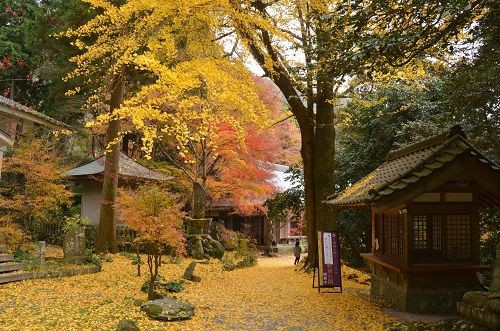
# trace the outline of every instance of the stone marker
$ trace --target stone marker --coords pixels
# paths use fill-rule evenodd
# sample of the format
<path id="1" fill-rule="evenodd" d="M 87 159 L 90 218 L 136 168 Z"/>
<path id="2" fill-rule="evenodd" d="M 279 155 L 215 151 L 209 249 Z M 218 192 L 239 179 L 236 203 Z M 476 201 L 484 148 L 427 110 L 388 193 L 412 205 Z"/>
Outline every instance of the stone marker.
<path id="1" fill-rule="evenodd" d="M 64 259 L 68 261 L 83 260 L 87 257 L 85 256 L 86 250 L 86 242 L 85 229 L 82 227 L 72 227 L 66 234 L 64 238 L 63 250 L 64 252 Z"/>
<path id="2" fill-rule="evenodd" d="M 46 246 L 46 242 L 44 241 L 40 241 L 38 242 L 39 248 L 39 252 L 40 262 L 42 265 L 45 264 L 45 260 Z"/>
<path id="3" fill-rule="evenodd" d="M 195 269 L 197 262 L 191 262 L 189 266 L 186 269 L 184 273 L 183 278 L 187 280 L 192 280 L 192 279 Z"/>
<path id="4" fill-rule="evenodd" d="M 194 311 L 195 307 L 190 303 L 186 301 L 174 298 L 164 298 L 160 299 L 148 301 L 141 305 L 141 310 L 145 312 L 150 318 L 158 320 L 167 321 L 174 321 L 191 319 L 194 315 Z"/>

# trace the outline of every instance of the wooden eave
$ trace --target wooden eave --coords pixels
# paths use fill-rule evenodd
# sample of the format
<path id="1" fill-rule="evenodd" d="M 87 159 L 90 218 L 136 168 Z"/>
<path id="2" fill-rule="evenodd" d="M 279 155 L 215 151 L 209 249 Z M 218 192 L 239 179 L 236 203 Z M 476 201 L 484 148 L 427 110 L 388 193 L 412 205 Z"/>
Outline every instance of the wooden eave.
<path id="1" fill-rule="evenodd" d="M 23 105 L 17 103 L 9 99 L 3 97 L 0 101 L 0 114 L 7 116 L 22 122 L 27 121 L 40 124 L 53 129 L 58 130 L 68 130 L 71 128 L 69 126 L 52 118 L 48 116 Z"/>
<path id="2" fill-rule="evenodd" d="M 477 162 L 476 158 L 472 158 L 470 155 L 464 154 L 447 164 L 447 166 L 434 171 L 430 174 L 412 185 L 398 191 L 397 195 L 389 195 L 378 199 L 374 201 L 375 207 L 381 212 L 401 204 L 407 203 L 422 194 L 433 191 L 444 183 L 456 180 L 457 178 L 468 181 L 477 183 L 482 189 L 476 192 L 481 199 L 488 200 L 482 204 L 489 207 L 500 207 L 500 172 L 492 169 L 484 164 Z"/>
<path id="3" fill-rule="evenodd" d="M 494 205 L 496 200 L 493 195 L 500 194 L 500 185 L 492 186 L 489 180 L 483 180 L 484 173 L 488 173 L 493 178 L 498 178 L 500 174 L 500 167 L 483 155 L 467 142 L 458 128 L 453 128 L 449 133 L 436 136 L 391 153 L 383 164 L 372 172 L 339 194 L 328 197 L 324 202 L 338 209 L 343 209 L 364 205 L 368 206 L 374 204 L 379 209 L 386 209 L 410 201 L 420 194 L 428 192 L 441 183 L 461 177 L 470 177 L 470 174 L 461 174 L 462 169 L 457 160 L 465 158 L 474 159 L 479 165 L 481 176 L 475 176 L 476 180 L 483 182 L 493 196 L 484 196 L 485 205 Z M 406 193 L 417 192 L 413 195 Z M 478 169 L 472 169 L 472 173 Z"/>

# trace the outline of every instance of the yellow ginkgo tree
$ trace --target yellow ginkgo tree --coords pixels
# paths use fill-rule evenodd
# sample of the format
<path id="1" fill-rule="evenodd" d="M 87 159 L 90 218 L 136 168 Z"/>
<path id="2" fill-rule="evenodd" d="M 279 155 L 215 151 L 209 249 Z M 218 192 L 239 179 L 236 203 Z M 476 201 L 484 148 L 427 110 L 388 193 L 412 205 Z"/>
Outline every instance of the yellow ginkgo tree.
<path id="1" fill-rule="evenodd" d="M 202 144 L 215 134 L 219 123 L 230 124 L 239 134 L 238 138 L 243 141 L 246 125 L 251 124 L 258 128 L 268 125 L 268 111 L 257 96 L 251 74 L 242 64 L 225 55 L 222 45 L 218 44 L 215 36 L 223 21 L 224 10 L 229 5 L 224 1 L 147 1 L 131 0 L 118 7 L 108 1 L 86 0 L 100 14 L 77 29 L 67 31 L 63 36 L 73 38 L 75 46 L 81 50 L 81 54 L 72 58 L 78 67 L 66 79 L 81 78 L 87 83 L 68 93 L 85 93 L 87 98 L 86 109 L 95 109 L 98 116 L 87 125 L 97 127 L 107 127 L 107 141 L 106 160 L 103 185 L 103 198 L 96 247 L 97 251 L 116 250 L 114 201 L 117 187 L 120 137 L 131 130 L 142 134 L 142 148 L 149 156 L 156 140 L 172 139 L 185 162 L 193 162 L 187 154 L 189 145 Z M 203 192 L 202 177 L 192 179 L 194 191 Z M 120 129 L 120 123 L 127 123 L 126 129 Z"/>

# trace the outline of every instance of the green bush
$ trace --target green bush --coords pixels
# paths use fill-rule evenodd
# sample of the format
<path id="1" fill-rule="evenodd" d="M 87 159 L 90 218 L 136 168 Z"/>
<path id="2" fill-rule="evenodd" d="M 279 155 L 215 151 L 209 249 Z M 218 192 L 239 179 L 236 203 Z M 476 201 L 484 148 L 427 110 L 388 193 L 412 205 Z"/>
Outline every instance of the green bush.
<path id="1" fill-rule="evenodd" d="M 172 280 L 167 282 L 162 276 L 158 275 L 155 281 L 155 290 L 162 290 L 170 292 L 178 293 L 184 289 L 184 284 L 183 286 L 182 281 Z M 141 291 L 145 293 L 149 292 L 150 281 L 148 278 L 142 285 L 141 287 Z"/>
<path id="2" fill-rule="evenodd" d="M 102 255 L 97 255 L 92 252 L 94 251 L 90 249 L 86 249 L 86 259 L 87 263 L 100 267 L 102 265 L 103 257 Z"/>
<path id="3" fill-rule="evenodd" d="M 255 254 L 251 253 L 244 253 L 240 254 L 236 254 L 235 256 L 237 259 L 242 258 L 237 263 L 227 258 L 226 257 L 221 260 L 222 264 L 223 270 L 227 271 L 231 271 L 236 269 L 250 267 L 255 266 L 257 263 L 257 257 Z"/>
<path id="4" fill-rule="evenodd" d="M 236 268 L 243 268 L 255 266 L 257 263 L 257 258 L 255 255 L 251 254 L 248 254 L 244 255 L 242 260 L 241 260 L 237 263 Z"/>
<path id="5" fill-rule="evenodd" d="M 223 270 L 227 271 L 231 271 L 235 269 L 235 264 L 230 260 L 226 258 L 224 258 L 220 261 L 222 262 Z"/>
<path id="6" fill-rule="evenodd" d="M 163 288 L 169 292 L 172 292 L 177 293 L 183 290 L 184 288 L 183 284 L 175 280 L 171 280 L 173 281 L 170 281 L 163 286 Z"/>

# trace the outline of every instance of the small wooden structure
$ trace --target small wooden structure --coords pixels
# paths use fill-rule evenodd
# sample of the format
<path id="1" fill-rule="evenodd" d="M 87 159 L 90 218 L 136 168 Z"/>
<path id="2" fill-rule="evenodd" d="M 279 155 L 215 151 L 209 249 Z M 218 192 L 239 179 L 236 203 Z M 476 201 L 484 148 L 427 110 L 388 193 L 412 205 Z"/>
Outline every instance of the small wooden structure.
<path id="1" fill-rule="evenodd" d="M 448 313 L 456 311 L 456 302 L 462 298 L 463 294 L 476 286 L 475 272 L 489 268 L 479 264 L 479 207 L 500 207 L 500 168 L 477 150 L 467 141 L 461 128 L 457 126 L 447 132 L 390 153 L 384 163 L 364 178 L 336 196 L 329 197 L 326 202 L 337 209 L 357 207 L 368 207 L 372 209 L 372 253 L 362 254 L 372 268 L 371 293 L 373 297 L 381 297 L 403 311 L 414 312 Z"/>
<path id="2" fill-rule="evenodd" d="M 81 207 L 81 216 L 89 219 L 91 224 L 96 226 L 99 224 L 100 210 L 102 202 L 102 183 L 106 159 L 104 155 L 95 160 L 73 169 L 69 170 L 62 175 L 73 181 L 81 187 L 82 196 Z M 119 186 L 133 186 L 142 181 L 164 181 L 172 179 L 173 177 L 160 172 L 149 169 L 142 165 L 120 151 L 119 168 Z"/>

